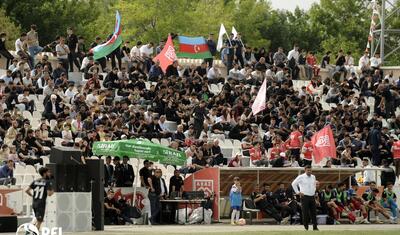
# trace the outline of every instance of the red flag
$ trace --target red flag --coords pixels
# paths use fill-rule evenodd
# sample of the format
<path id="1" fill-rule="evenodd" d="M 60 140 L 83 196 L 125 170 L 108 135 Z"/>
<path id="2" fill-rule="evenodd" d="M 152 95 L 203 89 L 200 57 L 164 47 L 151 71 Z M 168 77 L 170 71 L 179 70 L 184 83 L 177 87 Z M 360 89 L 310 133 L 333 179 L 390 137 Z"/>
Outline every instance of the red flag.
<path id="1" fill-rule="evenodd" d="M 318 163 L 324 158 L 336 158 L 336 148 L 332 130 L 330 126 L 328 125 L 313 135 L 312 140 L 311 138 L 313 148 L 313 152 L 314 158 L 316 163 Z"/>
<path id="2" fill-rule="evenodd" d="M 256 97 L 251 108 L 252 108 L 252 112 L 254 116 L 255 115 L 260 112 L 266 108 L 266 93 L 267 79 L 264 79 L 264 80 Z"/>
<path id="3" fill-rule="evenodd" d="M 163 49 L 157 56 L 153 58 L 154 63 L 155 62 L 159 61 L 160 62 L 160 66 L 165 73 L 167 68 L 167 67 L 173 63 L 177 58 L 176 57 L 175 50 L 171 36 L 168 36 L 168 39 Z"/>

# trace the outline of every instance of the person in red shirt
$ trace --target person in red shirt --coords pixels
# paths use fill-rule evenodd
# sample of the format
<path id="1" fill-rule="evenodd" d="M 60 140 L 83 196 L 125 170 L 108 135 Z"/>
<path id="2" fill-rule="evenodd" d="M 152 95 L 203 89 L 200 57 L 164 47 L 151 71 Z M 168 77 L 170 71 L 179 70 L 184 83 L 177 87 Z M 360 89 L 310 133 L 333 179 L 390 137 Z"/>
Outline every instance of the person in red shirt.
<path id="1" fill-rule="evenodd" d="M 293 124 L 291 128 L 292 130 L 292 131 L 289 136 L 288 142 L 289 146 L 288 146 L 291 153 L 291 157 L 296 159 L 295 160 L 299 163 L 300 163 L 300 150 L 303 144 L 303 134 L 300 132 L 298 127 L 297 124 Z"/>
<path id="2" fill-rule="evenodd" d="M 312 143 L 310 137 L 311 136 L 305 136 L 305 141 L 302 148 L 302 152 L 304 156 L 303 161 L 303 166 L 311 165 L 312 164 L 312 160 L 313 148 Z"/>
<path id="3" fill-rule="evenodd" d="M 319 73 L 320 69 L 317 65 L 317 60 L 315 56 L 314 57 L 314 52 L 310 51 L 307 56 L 306 59 L 307 64 L 311 67 L 312 67 L 314 76 L 319 76 Z"/>
<path id="4" fill-rule="evenodd" d="M 250 159 L 253 165 L 258 166 L 263 166 L 267 167 L 268 165 L 268 159 L 265 158 L 265 155 L 263 149 L 258 141 L 252 144 L 254 147 L 249 150 L 250 154 Z"/>
<path id="5" fill-rule="evenodd" d="M 396 140 L 393 144 L 391 150 L 393 156 L 394 162 L 396 173 L 396 177 L 399 177 L 400 173 L 400 141 L 397 137 L 395 140 Z"/>

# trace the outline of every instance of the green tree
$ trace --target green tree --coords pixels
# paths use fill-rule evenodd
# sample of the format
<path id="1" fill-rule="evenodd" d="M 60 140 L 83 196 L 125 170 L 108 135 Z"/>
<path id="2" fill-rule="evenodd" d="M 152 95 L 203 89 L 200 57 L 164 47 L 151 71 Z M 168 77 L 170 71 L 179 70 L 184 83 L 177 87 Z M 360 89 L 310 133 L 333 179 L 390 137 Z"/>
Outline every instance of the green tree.
<path id="1" fill-rule="evenodd" d="M 86 26 L 98 17 L 103 6 L 101 1 L 89 0 L 76 0 L 72 1 L 56 0 L 3 0 L 0 4 L 6 11 L 8 16 L 15 22 L 21 25 L 22 31 L 29 32 L 31 24 L 36 24 L 38 28 L 39 38 L 41 44 L 44 45 L 53 41 L 57 35 L 66 35 L 66 28 L 71 27 L 75 28 L 76 33 L 81 35 L 88 36 L 86 32 Z"/>
<path id="2" fill-rule="evenodd" d="M 15 49 L 11 46 L 14 45 L 15 39 L 19 37 L 21 33 L 21 31 L 20 27 L 13 22 L 6 14 L 5 10 L 1 8 L 0 9 L 0 20 L 0 26 L 1 32 L 5 32 L 7 35 L 7 39 L 6 44 L 8 45 L 8 49 L 14 50 Z"/>

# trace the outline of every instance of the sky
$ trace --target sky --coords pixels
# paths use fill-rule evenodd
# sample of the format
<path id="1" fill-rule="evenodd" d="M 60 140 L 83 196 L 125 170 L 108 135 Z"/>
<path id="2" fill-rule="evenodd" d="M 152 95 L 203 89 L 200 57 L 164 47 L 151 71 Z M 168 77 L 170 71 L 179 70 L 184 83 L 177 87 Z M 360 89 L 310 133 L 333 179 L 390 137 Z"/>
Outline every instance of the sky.
<path id="1" fill-rule="evenodd" d="M 317 2 L 318 4 L 319 0 L 270 0 L 271 3 L 273 8 L 276 9 L 283 9 L 288 10 L 293 12 L 296 7 L 297 6 L 298 6 L 302 9 L 307 10 L 311 7 L 312 4 L 316 2 Z"/>

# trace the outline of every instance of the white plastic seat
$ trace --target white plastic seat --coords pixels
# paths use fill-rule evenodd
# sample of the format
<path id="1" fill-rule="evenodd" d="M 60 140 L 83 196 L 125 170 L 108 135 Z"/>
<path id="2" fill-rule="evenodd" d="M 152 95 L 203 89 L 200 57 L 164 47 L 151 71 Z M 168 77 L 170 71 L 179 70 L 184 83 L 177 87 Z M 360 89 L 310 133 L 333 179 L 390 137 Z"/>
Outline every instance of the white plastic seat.
<path id="1" fill-rule="evenodd" d="M 57 120 L 52 119 L 51 121 L 50 119 L 50 130 L 52 130 L 53 131 L 57 125 Z"/>
<path id="2" fill-rule="evenodd" d="M 30 122 L 33 118 L 32 119 L 32 114 L 28 111 L 23 111 L 22 113 L 24 118 L 30 120 Z"/>
<path id="3" fill-rule="evenodd" d="M 160 142 L 161 145 L 165 146 L 169 146 L 170 144 L 170 143 L 169 139 L 163 138 L 162 138 Z"/>
<path id="4" fill-rule="evenodd" d="M 152 138 L 151 141 L 156 144 L 160 144 L 160 141 L 156 138 Z"/>
<path id="5" fill-rule="evenodd" d="M 62 138 L 56 137 L 54 141 L 54 145 L 57 146 L 62 146 L 61 142 L 62 144 Z"/>

